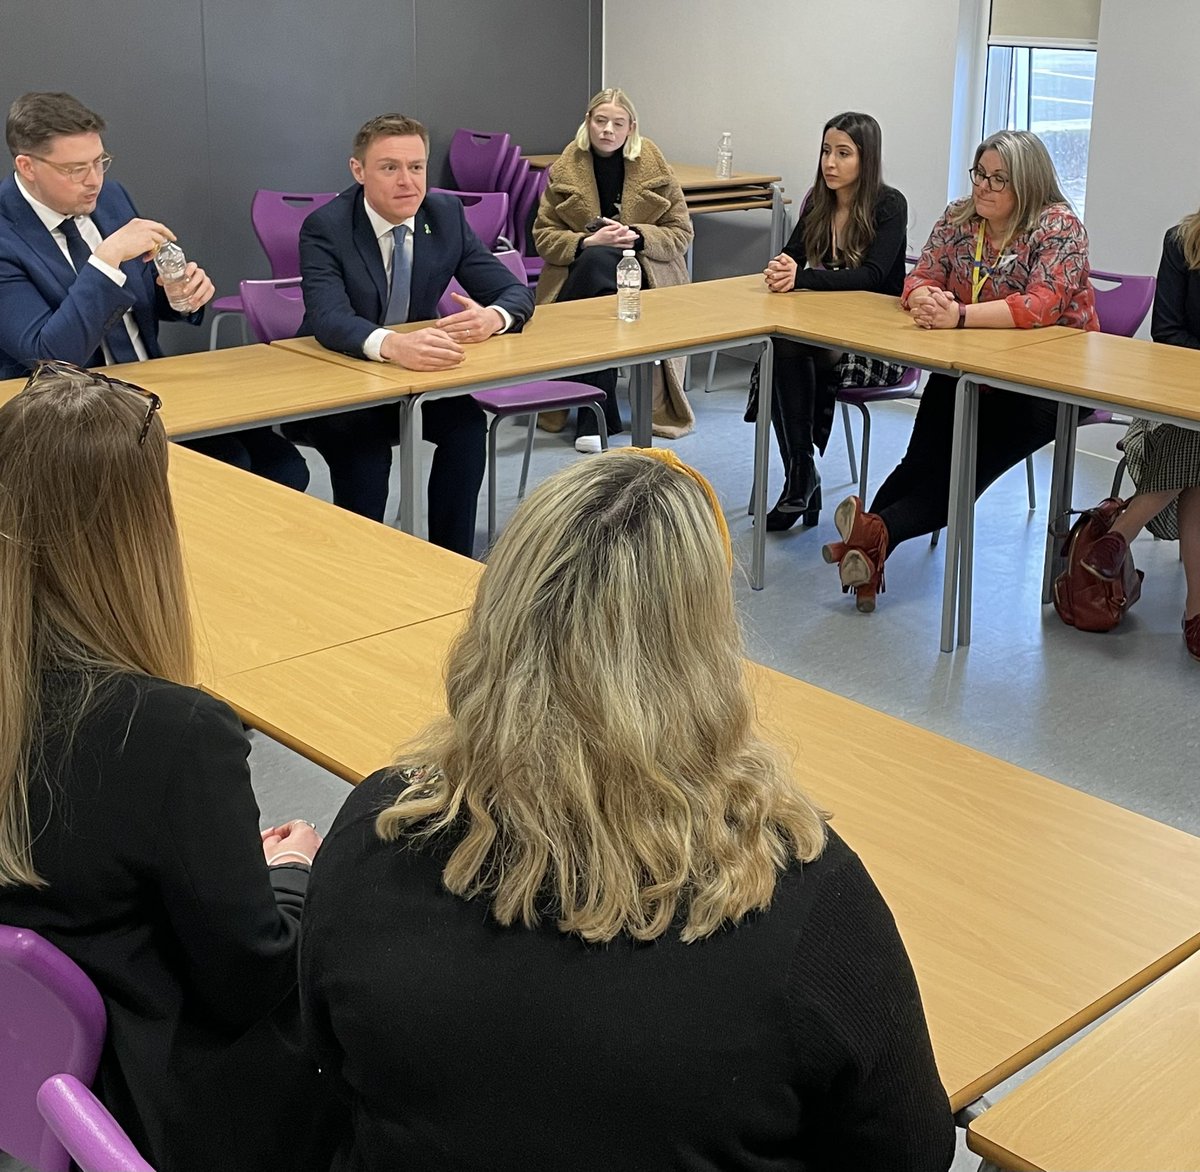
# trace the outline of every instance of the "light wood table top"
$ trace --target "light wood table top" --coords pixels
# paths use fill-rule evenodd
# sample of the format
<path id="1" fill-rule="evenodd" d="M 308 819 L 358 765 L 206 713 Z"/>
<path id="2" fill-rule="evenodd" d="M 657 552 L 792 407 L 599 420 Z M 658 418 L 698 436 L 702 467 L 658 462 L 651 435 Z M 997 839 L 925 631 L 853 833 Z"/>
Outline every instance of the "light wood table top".
<path id="1" fill-rule="evenodd" d="M 394 386 L 369 364 L 363 363 L 353 370 L 336 371 L 268 345 L 254 345 L 162 358 L 104 368 L 103 374 L 134 383 L 156 393 L 162 400 L 161 418 L 169 436 L 174 439 L 231 431 L 244 427 L 320 414 L 343 407 L 356 406 L 395 397 Z M 22 389 L 25 378 L 0 382 L 0 404 Z"/>
<path id="2" fill-rule="evenodd" d="M 1099 401 L 1136 413 L 1140 409 L 1200 422 L 1200 352 L 1186 348 L 1096 332 L 1071 331 L 1069 336 L 1029 352 L 1016 351 L 979 360 L 976 355 L 963 358 L 962 370 L 1053 390 L 1075 397 Z"/>
<path id="3" fill-rule="evenodd" d="M 968 1147 L 1004 1168 L 1028 1172 L 1056 1169 L 1101 1172 L 1192 1172 L 1200 1167 L 1200 1090 L 1197 1057 L 1200 1053 L 1200 957 L 1193 957 L 1162 977 L 1160 981 L 973 1122 L 968 1131 Z"/>
<path id="4" fill-rule="evenodd" d="M 769 736 L 795 756 L 797 776 L 818 801 L 835 813 L 834 824 L 863 858 L 895 913 L 920 981 L 941 1075 L 957 1110 L 1200 947 L 1200 840 L 766 668 L 751 667 L 762 723 Z M 392 759 L 395 749 L 443 709 L 438 666 L 464 617 L 457 614 L 219 680 L 214 688 L 260 728 L 353 782 Z"/>
<path id="5" fill-rule="evenodd" d="M 402 391 L 417 393 L 486 384 L 490 381 L 523 377 L 531 380 L 576 365 L 611 365 L 712 342 L 736 344 L 739 339 L 770 331 L 758 328 L 769 324 L 757 312 L 739 313 L 723 302 L 721 291 L 700 284 L 642 291 L 642 319 L 632 323 L 616 319 L 616 296 L 540 305 L 522 332 L 497 335 L 480 344 L 467 346 L 465 362 L 448 371 L 418 372 L 356 358 L 325 349 L 312 338 L 287 339 L 272 343 L 274 348 L 356 370 L 372 366 Z M 410 323 L 398 330 L 412 330 L 429 323 Z"/>
<path id="6" fill-rule="evenodd" d="M 170 478 L 193 602 L 199 662 L 204 682 L 468 607 L 483 567 L 478 563 L 300 493 L 177 446 L 171 449 Z"/>

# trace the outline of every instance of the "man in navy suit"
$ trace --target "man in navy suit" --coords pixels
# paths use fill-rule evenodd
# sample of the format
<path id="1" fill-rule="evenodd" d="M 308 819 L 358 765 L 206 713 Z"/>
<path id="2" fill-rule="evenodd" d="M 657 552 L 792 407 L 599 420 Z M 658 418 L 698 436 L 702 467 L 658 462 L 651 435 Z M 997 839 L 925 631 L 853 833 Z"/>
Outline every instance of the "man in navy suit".
<path id="1" fill-rule="evenodd" d="M 452 368 L 464 361 L 464 344 L 478 343 L 500 332 L 520 329 L 533 312 L 533 293 L 496 260 L 467 226 L 460 201 L 450 195 L 426 195 L 427 133 L 422 124 L 397 113 L 371 119 L 356 135 L 349 167 L 356 184 L 307 217 L 300 234 L 300 263 L 306 313 L 301 332 L 313 334 L 323 347 L 424 372 Z M 436 444 L 428 491 L 429 537 L 433 543 L 472 556 L 477 500 L 486 465 L 484 414 L 468 395 L 423 404 L 424 438 Z M 398 439 L 398 410 L 389 405 L 313 420 L 304 430 L 330 466 L 334 502 L 376 520 L 382 520 L 387 497 L 392 445 Z M 469 295 L 451 294 L 462 309 L 416 332 L 394 333 L 383 325 L 437 319 L 437 303 L 454 277 Z"/>
<path id="2" fill-rule="evenodd" d="M 183 319 L 198 325 L 203 307 L 215 295 L 212 281 L 193 261 L 187 265 L 185 290 L 189 313 L 172 310 L 150 261 L 159 244 L 176 237 L 163 223 L 140 217 L 126 191 L 116 182 L 104 182 L 111 159 L 101 142 L 106 122 L 67 93 L 28 93 L 13 102 L 6 123 L 6 137 L 16 172 L 0 184 L 0 379 L 25 375 L 42 359 L 58 359 L 89 367 L 161 357 L 157 322 Z M 301 489 L 307 485 L 307 466 L 292 444 L 267 429 L 195 441 L 188 446 Z"/>

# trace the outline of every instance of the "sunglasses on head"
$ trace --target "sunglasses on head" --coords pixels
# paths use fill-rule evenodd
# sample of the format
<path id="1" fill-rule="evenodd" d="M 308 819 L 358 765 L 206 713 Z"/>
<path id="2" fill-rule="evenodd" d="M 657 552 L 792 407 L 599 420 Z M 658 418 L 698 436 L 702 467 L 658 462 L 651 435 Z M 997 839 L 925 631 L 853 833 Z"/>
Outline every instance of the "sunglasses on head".
<path id="1" fill-rule="evenodd" d="M 147 400 L 147 410 L 138 437 L 139 446 L 144 445 L 155 413 L 161 408 L 161 400 L 158 395 L 135 384 L 101 374 L 62 360 L 44 359 L 39 362 L 27 379 L 24 389 L 28 389 L 46 377 L 65 376 L 96 385 L 131 392 Z"/>

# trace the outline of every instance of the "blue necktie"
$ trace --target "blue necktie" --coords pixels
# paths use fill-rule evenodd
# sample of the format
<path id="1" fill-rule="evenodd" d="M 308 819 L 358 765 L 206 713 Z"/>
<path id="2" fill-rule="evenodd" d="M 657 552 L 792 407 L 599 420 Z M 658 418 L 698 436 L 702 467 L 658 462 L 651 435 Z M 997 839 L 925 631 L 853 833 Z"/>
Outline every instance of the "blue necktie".
<path id="1" fill-rule="evenodd" d="M 77 274 L 83 271 L 91 255 L 91 250 L 83 238 L 73 218 L 65 218 L 58 227 L 65 237 L 71 262 Z M 138 361 L 138 356 L 132 342 L 122 316 L 112 328 L 106 333 L 104 338 L 114 362 L 119 363 Z M 89 365 L 97 365 L 93 360 Z"/>
<path id="2" fill-rule="evenodd" d="M 411 258 L 405 246 L 405 241 L 408 230 L 407 226 L 402 224 L 392 229 L 394 244 L 392 260 L 392 274 L 388 304 L 382 324 L 386 325 L 402 323 L 408 321 L 411 275 Z"/>

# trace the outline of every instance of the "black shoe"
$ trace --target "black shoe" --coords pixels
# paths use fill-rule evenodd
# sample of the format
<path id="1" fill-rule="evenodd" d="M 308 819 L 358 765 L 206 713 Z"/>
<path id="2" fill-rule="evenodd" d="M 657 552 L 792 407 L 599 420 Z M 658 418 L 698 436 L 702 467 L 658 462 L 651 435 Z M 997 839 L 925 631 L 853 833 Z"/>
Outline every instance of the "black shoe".
<path id="1" fill-rule="evenodd" d="M 786 531 L 793 527 L 799 519 L 805 528 L 812 528 L 818 524 L 822 501 L 821 488 L 819 481 L 806 501 L 798 504 L 782 498 L 768 514 L 766 520 L 766 531 Z"/>

